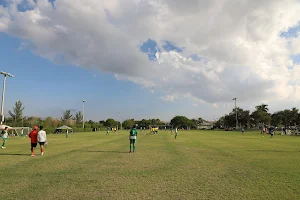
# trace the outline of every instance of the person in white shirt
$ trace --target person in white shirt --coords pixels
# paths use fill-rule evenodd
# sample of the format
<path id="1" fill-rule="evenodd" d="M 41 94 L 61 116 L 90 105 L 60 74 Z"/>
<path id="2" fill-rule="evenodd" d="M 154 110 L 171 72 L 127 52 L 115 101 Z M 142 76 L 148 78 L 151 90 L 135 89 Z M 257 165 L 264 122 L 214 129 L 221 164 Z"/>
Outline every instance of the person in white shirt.
<path id="1" fill-rule="evenodd" d="M 176 126 L 175 131 L 175 137 L 174 138 L 176 139 L 178 135 L 178 128 Z"/>
<path id="2" fill-rule="evenodd" d="M 46 142 L 46 133 L 43 129 L 43 126 L 40 126 L 40 132 L 39 130 L 37 138 L 40 145 L 41 151 L 41 155 L 45 154 L 44 153 L 44 146 Z"/>

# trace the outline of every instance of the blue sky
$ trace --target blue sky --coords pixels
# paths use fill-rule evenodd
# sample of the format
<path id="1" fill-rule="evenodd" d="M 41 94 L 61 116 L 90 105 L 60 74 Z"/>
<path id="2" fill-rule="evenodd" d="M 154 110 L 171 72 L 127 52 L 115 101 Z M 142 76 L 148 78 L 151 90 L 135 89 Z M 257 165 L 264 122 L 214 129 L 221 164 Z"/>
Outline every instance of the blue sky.
<path id="1" fill-rule="evenodd" d="M 82 109 L 82 99 L 87 100 L 85 118 L 97 121 L 116 117 L 119 113 L 125 119 L 160 118 L 167 121 L 176 115 L 185 115 L 190 118 L 215 119 L 231 111 L 233 107 L 232 97 L 239 97 L 238 105 L 246 109 L 252 109 L 263 102 L 268 101 L 271 111 L 284 108 L 282 101 L 261 97 L 261 93 L 278 97 L 283 93 L 288 92 L 284 104 L 290 105 L 300 97 L 293 90 L 298 91 L 295 83 L 290 91 L 285 89 L 289 84 L 286 80 L 292 80 L 297 83 L 294 77 L 299 77 L 297 67 L 287 62 L 289 57 L 296 63 L 300 63 L 298 42 L 299 38 L 298 11 L 291 9 L 296 3 L 287 6 L 286 10 L 290 10 L 289 15 L 281 15 L 277 3 L 257 4 L 258 8 L 264 10 L 253 24 L 246 18 L 252 15 L 252 10 L 245 5 L 243 12 L 233 8 L 229 14 L 227 8 L 231 5 L 229 0 L 220 11 L 218 2 L 212 2 L 210 8 L 213 12 L 208 14 L 201 8 L 206 4 L 200 1 L 198 9 L 181 1 L 174 3 L 167 2 L 151 5 L 144 1 L 139 2 L 116 0 L 117 4 L 111 4 L 111 0 L 103 0 L 103 4 L 90 0 L 83 1 L 49 0 L 50 4 L 29 5 L 24 0 L 17 5 L 18 13 L 12 8 L 0 10 L 0 30 L 1 70 L 14 74 L 15 78 L 8 78 L 5 102 L 5 115 L 11 109 L 16 101 L 20 100 L 24 103 L 26 116 L 61 117 L 64 110 L 71 109 L 74 114 Z M 31 47 L 35 48 L 42 56 L 57 54 L 67 64 L 56 64 L 31 52 Z M 291 44 L 282 47 L 282 39 L 269 36 L 277 32 Z M 118 80 L 114 79 L 114 72 L 129 80 L 136 79 L 137 85 L 131 81 Z M 284 67 L 270 70 L 274 62 L 284 66 L 290 64 L 288 73 Z M 246 49 L 241 45 L 231 46 L 237 40 L 249 44 Z M 18 38 L 23 38 L 32 46 L 20 49 L 23 41 Z M 13 4 L 18 1 L 0 0 L 0 5 L 7 7 L 7 1 Z M 262 56 L 270 66 L 258 65 Z M 239 30 L 247 31 L 247 35 L 236 35 Z M 270 21 L 271 27 L 265 27 L 266 16 Z M 279 14 L 286 23 L 277 23 Z M 231 63 L 249 63 L 245 66 L 236 66 Z M 81 67 L 72 66 L 67 63 L 80 63 Z M 36 8 L 39 12 L 24 12 Z M 237 48 L 237 53 L 232 55 L 233 48 Z M 160 53 L 157 63 L 156 52 Z M 169 8 L 170 12 L 166 13 L 164 8 Z M 97 27 L 92 23 L 97 19 Z M 280 32 L 290 26 L 288 31 Z M 269 84 L 273 81 L 280 84 Z M 183 24 L 185 18 L 190 19 Z M 151 84 L 153 88 L 145 88 Z M 236 77 L 234 81 L 229 76 Z M 290 54 L 290 47 L 294 55 Z M 90 69 L 91 65 L 97 69 Z M 242 74 L 239 67 L 243 67 Z M 240 22 L 245 20 L 246 25 Z M 277 52 L 286 52 L 281 55 Z M 269 77 L 262 76 L 267 73 Z M 141 54 L 138 49 L 146 54 Z M 250 26 L 252 31 L 247 30 Z"/>
<path id="2" fill-rule="evenodd" d="M 6 86 L 4 114 L 7 114 L 17 100 L 21 100 L 25 107 L 24 114 L 27 116 L 60 117 L 65 109 L 71 109 L 74 114 L 82 109 L 82 99 L 87 100 L 85 107 L 86 119 L 90 119 L 99 121 L 111 117 L 115 118 L 119 112 L 124 119 L 129 118 L 134 118 L 138 119 L 145 118 L 159 117 L 165 120 L 169 120 L 170 115 L 182 114 L 186 113 L 189 109 L 193 110 L 193 107 L 188 107 L 182 108 L 180 101 L 176 102 L 165 102 L 158 98 L 164 94 L 157 92 L 153 93 L 146 89 L 129 81 L 119 81 L 114 78 L 113 74 L 103 73 L 98 70 L 90 70 L 83 68 L 65 65 L 58 65 L 48 60 L 33 54 L 27 49 L 20 50 L 19 48 L 22 41 L 2 33 L 0 33 L 1 71 L 5 71 L 14 75 L 14 78 L 7 78 Z M 152 42 L 147 42 L 144 47 L 145 49 L 153 48 Z M 160 111 L 163 109 L 165 114 Z"/>

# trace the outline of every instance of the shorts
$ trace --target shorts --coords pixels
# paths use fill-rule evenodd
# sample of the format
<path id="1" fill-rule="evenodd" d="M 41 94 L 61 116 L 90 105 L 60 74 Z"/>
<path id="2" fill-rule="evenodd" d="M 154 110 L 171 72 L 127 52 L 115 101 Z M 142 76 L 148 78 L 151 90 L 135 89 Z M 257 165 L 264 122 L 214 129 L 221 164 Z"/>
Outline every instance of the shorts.
<path id="1" fill-rule="evenodd" d="M 3 138 L 4 142 L 5 141 L 9 138 Z"/>
<path id="2" fill-rule="evenodd" d="M 136 139 L 130 139 L 130 144 L 135 144 L 136 143 Z"/>
<path id="3" fill-rule="evenodd" d="M 31 147 L 36 147 L 37 145 L 37 143 L 31 143 Z"/>
<path id="4" fill-rule="evenodd" d="M 39 142 L 40 145 L 45 145 L 45 142 Z"/>

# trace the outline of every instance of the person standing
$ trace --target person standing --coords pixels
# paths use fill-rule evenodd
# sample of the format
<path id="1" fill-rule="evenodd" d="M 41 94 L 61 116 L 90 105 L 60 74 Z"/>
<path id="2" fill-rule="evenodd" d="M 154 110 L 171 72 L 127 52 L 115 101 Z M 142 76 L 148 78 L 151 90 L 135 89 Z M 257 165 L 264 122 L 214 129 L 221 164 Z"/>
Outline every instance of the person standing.
<path id="1" fill-rule="evenodd" d="M 31 140 L 31 156 L 36 156 L 34 153 L 34 151 L 37 145 L 37 141 L 38 143 L 37 138 L 38 133 L 37 131 L 38 127 L 36 126 L 34 126 L 34 129 L 30 132 L 29 136 Z"/>
<path id="2" fill-rule="evenodd" d="M 43 126 L 40 126 L 40 131 L 38 133 L 37 138 L 40 145 L 41 153 L 42 156 L 44 153 L 44 146 L 46 142 L 46 133 L 43 129 Z"/>
<path id="3" fill-rule="evenodd" d="M 24 139 L 24 128 L 21 129 L 21 134 L 20 139 Z"/>
<path id="4" fill-rule="evenodd" d="M 69 135 L 68 130 L 68 129 L 67 127 L 66 134 L 66 138 L 68 138 L 68 133 Z"/>
<path id="5" fill-rule="evenodd" d="M 130 145 L 130 149 L 129 153 L 134 152 L 136 151 L 136 147 L 135 145 L 138 132 L 135 125 L 134 125 L 131 130 L 129 135 Z"/>
<path id="6" fill-rule="evenodd" d="M 3 149 L 6 148 L 5 145 L 8 138 L 8 127 L 4 127 L 6 128 L 1 132 L 1 134 L 3 141 L 1 148 Z"/>
<path id="7" fill-rule="evenodd" d="M 176 139 L 178 135 L 178 128 L 176 126 L 175 131 L 175 137 L 174 138 Z"/>

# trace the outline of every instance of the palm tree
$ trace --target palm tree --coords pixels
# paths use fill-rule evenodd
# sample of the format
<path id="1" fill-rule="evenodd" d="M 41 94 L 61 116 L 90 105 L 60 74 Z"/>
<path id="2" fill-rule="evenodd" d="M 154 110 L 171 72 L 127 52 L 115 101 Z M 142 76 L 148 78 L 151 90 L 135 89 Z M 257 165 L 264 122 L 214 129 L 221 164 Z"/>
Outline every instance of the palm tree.
<path id="1" fill-rule="evenodd" d="M 76 115 L 75 119 L 77 123 L 82 122 L 83 118 L 83 116 L 81 112 L 82 111 L 80 111 L 76 113 Z"/>
<path id="2" fill-rule="evenodd" d="M 72 110 L 67 110 L 63 112 L 63 117 L 60 119 L 64 120 L 68 120 L 72 118 L 71 111 Z"/>
<path id="3" fill-rule="evenodd" d="M 269 110 L 267 107 L 268 105 L 267 104 L 263 104 L 255 107 L 256 109 L 267 113 Z"/>

